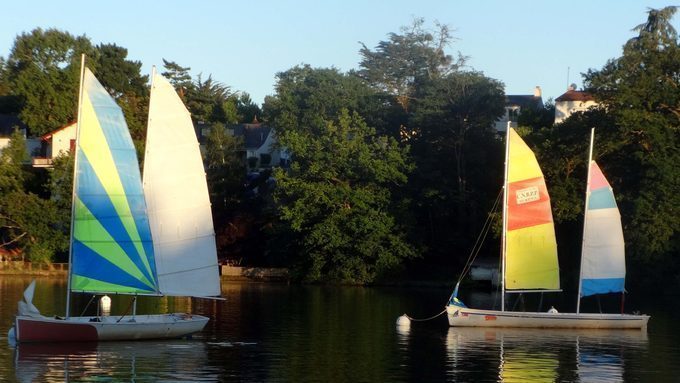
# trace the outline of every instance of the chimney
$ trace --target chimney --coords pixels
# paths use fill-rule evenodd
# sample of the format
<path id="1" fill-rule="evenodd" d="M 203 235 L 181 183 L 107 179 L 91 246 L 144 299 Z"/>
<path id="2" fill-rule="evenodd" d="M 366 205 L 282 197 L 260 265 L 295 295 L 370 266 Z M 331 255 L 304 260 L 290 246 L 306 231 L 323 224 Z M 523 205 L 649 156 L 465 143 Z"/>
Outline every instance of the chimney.
<path id="1" fill-rule="evenodd" d="M 540 86 L 536 86 L 534 90 L 534 96 L 535 98 L 539 98 L 542 97 L 542 92 Z"/>

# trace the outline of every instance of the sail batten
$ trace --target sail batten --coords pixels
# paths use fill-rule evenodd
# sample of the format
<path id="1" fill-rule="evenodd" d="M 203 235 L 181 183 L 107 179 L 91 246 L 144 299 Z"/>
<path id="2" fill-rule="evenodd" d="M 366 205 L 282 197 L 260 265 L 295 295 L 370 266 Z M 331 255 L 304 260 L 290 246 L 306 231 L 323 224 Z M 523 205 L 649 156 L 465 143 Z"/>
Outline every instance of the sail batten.
<path id="1" fill-rule="evenodd" d="M 509 292 L 513 290 L 559 290 L 559 268 L 557 258 L 557 249 L 550 200 L 543 175 L 533 152 L 513 129 L 509 127 L 506 211 L 506 226 L 504 250 L 505 264 L 505 289 Z"/>
<path id="2" fill-rule="evenodd" d="M 189 113 L 171 84 L 163 76 L 153 74 L 147 133 L 147 141 L 144 168 L 144 191 L 149 211 L 150 226 L 154 240 L 154 250 L 160 290 L 164 295 L 205 297 L 221 295 L 211 208 L 200 149 Z"/>

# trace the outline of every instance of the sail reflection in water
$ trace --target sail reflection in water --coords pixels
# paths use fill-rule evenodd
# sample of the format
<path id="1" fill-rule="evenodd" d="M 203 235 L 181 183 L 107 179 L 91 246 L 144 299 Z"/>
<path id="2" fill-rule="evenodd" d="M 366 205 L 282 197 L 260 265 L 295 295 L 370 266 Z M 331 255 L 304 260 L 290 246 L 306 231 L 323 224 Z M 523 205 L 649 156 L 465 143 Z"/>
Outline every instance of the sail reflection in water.
<path id="1" fill-rule="evenodd" d="M 135 342 L 69 343 L 31 343 L 17 344 L 15 351 L 15 365 L 17 382 L 29 382 L 42 381 L 49 382 L 94 381 L 104 380 L 111 381 L 218 381 L 218 368 L 207 365 L 205 342 L 197 341 L 147 341 L 142 343 Z"/>
<path id="2" fill-rule="evenodd" d="M 497 381 L 506 383 L 517 382 L 552 382 L 559 381 L 582 382 L 622 382 L 627 360 L 633 360 L 636 354 L 647 349 L 647 332 L 631 331 L 582 330 L 533 330 L 490 328 L 462 328 L 450 327 L 446 340 L 448 372 L 451 381 Z M 486 376 L 480 376 L 479 368 L 483 364 L 488 367 Z"/>

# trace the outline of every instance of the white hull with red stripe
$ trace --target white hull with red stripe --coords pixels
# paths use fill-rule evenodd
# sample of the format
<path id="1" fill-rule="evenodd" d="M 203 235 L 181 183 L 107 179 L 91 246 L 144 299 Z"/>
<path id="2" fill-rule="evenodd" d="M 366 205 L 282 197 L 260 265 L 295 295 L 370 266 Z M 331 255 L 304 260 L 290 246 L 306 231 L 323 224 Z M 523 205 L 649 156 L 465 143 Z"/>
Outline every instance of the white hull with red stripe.
<path id="1" fill-rule="evenodd" d="M 129 317 L 105 316 L 101 317 L 78 317 L 60 318 L 40 316 L 17 316 L 15 322 L 14 333 L 17 342 L 108 341 L 154 339 L 169 339 L 185 337 L 202 330 L 210 319 L 205 316 L 176 313 L 174 314 L 150 315 L 137 315 Z"/>

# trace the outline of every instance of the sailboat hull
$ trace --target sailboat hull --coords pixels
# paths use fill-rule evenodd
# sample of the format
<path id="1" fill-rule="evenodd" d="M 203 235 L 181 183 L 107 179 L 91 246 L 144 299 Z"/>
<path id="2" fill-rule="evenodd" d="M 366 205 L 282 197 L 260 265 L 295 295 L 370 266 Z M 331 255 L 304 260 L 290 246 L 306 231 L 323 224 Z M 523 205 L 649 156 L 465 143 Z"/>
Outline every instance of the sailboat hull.
<path id="1" fill-rule="evenodd" d="M 80 317 L 71 317 L 62 319 L 42 316 L 37 317 L 17 316 L 15 322 L 15 336 L 17 342 L 37 342 L 108 341 L 181 338 L 192 334 L 201 331 L 210 319 L 204 316 L 179 313 L 172 314 L 152 315 L 137 315 L 133 317 Z"/>
<path id="2" fill-rule="evenodd" d="M 644 315 L 618 314 L 572 313 L 528 312 L 485 310 L 466 308 L 450 304 L 447 308 L 447 315 L 450 326 L 457 327 L 487 327 L 542 328 L 579 328 L 602 329 L 645 329 L 650 316 Z"/>

